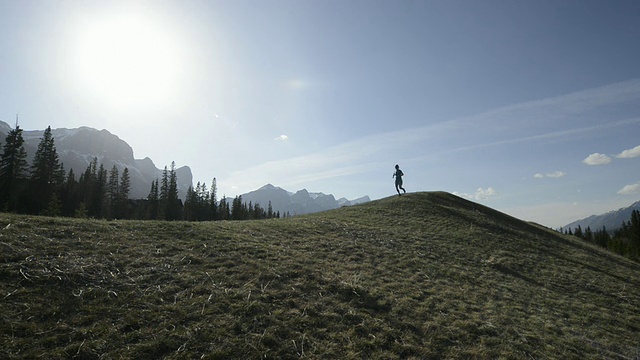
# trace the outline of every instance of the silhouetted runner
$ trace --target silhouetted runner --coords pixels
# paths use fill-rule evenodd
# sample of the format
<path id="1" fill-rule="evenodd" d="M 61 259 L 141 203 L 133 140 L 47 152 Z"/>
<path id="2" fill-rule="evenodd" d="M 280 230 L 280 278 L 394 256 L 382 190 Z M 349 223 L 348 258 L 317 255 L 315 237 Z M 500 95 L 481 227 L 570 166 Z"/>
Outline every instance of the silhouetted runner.
<path id="1" fill-rule="evenodd" d="M 400 171 L 399 165 L 395 164 L 395 171 L 392 177 L 395 177 L 395 186 L 399 196 L 401 195 L 400 190 L 401 189 L 406 194 L 406 190 L 402 187 L 403 183 L 402 176 L 404 176 L 404 174 L 401 169 Z"/>

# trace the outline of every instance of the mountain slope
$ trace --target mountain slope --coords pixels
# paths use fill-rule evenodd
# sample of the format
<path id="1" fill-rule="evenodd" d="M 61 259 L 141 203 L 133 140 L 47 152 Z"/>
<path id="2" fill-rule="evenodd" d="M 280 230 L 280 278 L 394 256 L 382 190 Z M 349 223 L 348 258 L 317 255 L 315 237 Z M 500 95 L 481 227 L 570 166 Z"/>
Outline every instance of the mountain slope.
<path id="1" fill-rule="evenodd" d="M 343 198 L 337 201 L 332 194 L 327 195 L 323 193 L 311 193 L 304 189 L 292 193 L 279 187 L 268 184 L 258 189 L 241 195 L 243 202 L 255 204 L 259 204 L 266 209 L 270 201 L 274 212 L 278 212 L 283 215 L 287 214 L 294 215 L 298 215 L 314 213 L 339 208 L 340 206 L 353 205 L 371 200 L 367 195 L 352 201 Z"/>
<path id="2" fill-rule="evenodd" d="M 446 193 L 413 193 L 305 216 L 259 221 L 199 223 L 77 220 L 0 214 L 0 289 L 1 339 L 0 357 L 6 358 L 204 358 L 426 358 L 523 358 L 628 359 L 640 355 L 640 265 L 563 235 Z"/>
<path id="3" fill-rule="evenodd" d="M 51 130 L 53 135 L 60 162 L 64 164 L 66 173 L 72 168 L 77 180 L 94 158 L 98 158 L 98 164 L 103 164 L 104 168 L 109 172 L 115 164 L 121 174 L 125 167 L 129 168 L 131 184 L 130 198 L 146 198 L 151 188 L 151 182 L 162 178 L 162 170 L 157 168 L 149 158 L 135 160 L 132 147 L 117 136 L 106 130 L 99 130 L 87 127 L 81 127 L 73 129 L 60 128 Z M 23 131 L 24 145 L 27 152 L 27 159 L 30 164 L 45 130 Z M 180 198 L 185 198 L 188 187 L 192 185 L 192 175 L 191 170 L 187 165 L 176 169 L 179 194 Z M 5 123 L 0 120 L 0 144 L 4 143 L 5 135 L 12 129 Z"/>
<path id="4" fill-rule="evenodd" d="M 612 211 L 599 215 L 593 215 L 589 217 L 575 221 L 564 226 L 563 229 L 568 229 L 575 230 L 579 225 L 582 229 L 591 228 L 592 231 L 601 230 L 604 226 L 609 232 L 618 229 L 622 227 L 622 223 L 630 221 L 632 212 L 634 210 L 640 211 L 640 201 L 639 201 L 627 207 Z"/>

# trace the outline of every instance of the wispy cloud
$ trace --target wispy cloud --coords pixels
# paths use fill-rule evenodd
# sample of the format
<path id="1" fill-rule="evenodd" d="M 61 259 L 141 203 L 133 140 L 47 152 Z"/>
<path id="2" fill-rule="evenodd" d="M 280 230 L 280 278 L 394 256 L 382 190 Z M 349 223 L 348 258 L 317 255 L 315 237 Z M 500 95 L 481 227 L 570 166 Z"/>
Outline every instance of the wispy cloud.
<path id="1" fill-rule="evenodd" d="M 408 149 L 424 149 L 413 161 L 419 161 L 452 152 L 466 152 L 489 147 L 564 138 L 570 136 L 601 131 L 608 128 L 625 127 L 640 124 L 640 117 L 605 121 L 593 118 L 584 122 L 584 115 L 599 107 L 640 100 L 640 79 L 552 98 L 513 105 L 473 116 L 436 123 L 420 127 L 370 135 L 311 153 L 264 163 L 256 166 L 231 173 L 226 180 L 248 191 L 267 182 L 277 183 L 282 186 L 304 184 L 303 182 L 364 173 L 377 166 L 384 166 L 401 158 L 406 159 Z M 582 161 L 590 165 L 605 164 L 612 160 L 608 155 L 594 153 Z M 564 117 L 582 119 L 573 123 L 584 125 L 543 132 L 551 124 L 565 124 Z M 496 191 L 492 188 L 480 189 L 470 197 L 476 199 L 494 196 Z M 536 178 L 557 178 L 567 175 L 563 172 L 559 171 L 547 174 L 536 174 Z M 282 135 L 273 140 L 284 141 L 289 138 Z M 631 149 L 623 156 L 628 156 L 637 150 Z M 461 142 L 469 145 L 456 147 Z"/>
<path id="2" fill-rule="evenodd" d="M 640 155 L 640 145 L 631 149 L 625 150 L 616 156 L 618 158 L 632 158 L 639 157 Z"/>
<path id="3" fill-rule="evenodd" d="M 597 153 L 593 153 L 583 160 L 582 162 L 588 165 L 595 166 L 600 165 L 604 165 L 609 163 L 613 160 L 610 157 L 604 154 Z"/>
<path id="4" fill-rule="evenodd" d="M 274 141 L 286 141 L 288 140 L 288 136 L 283 134 L 279 136 L 274 139 Z"/>
<path id="5" fill-rule="evenodd" d="M 638 183 L 626 185 L 620 190 L 616 193 L 623 195 L 629 195 L 640 194 L 640 182 L 638 182 Z"/>
<path id="6" fill-rule="evenodd" d="M 479 201 L 484 200 L 486 200 L 493 197 L 497 195 L 497 193 L 495 189 L 491 187 L 489 187 L 485 189 L 481 187 L 477 189 L 475 193 L 471 194 L 456 192 L 454 192 L 454 195 L 470 199 Z"/>
<path id="7" fill-rule="evenodd" d="M 546 177 L 549 178 L 558 178 L 563 177 L 567 174 L 565 172 L 559 171 L 554 171 L 556 172 L 546 174 L 538 173 L 535 174 L 534 177 L 535 178 L 541 179 Z"/>

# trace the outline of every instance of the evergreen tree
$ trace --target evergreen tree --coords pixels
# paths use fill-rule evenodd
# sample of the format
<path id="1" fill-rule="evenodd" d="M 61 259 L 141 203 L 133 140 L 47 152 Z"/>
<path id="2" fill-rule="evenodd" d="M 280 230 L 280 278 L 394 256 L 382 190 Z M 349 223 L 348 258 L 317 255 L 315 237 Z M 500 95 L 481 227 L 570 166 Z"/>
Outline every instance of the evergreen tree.
<path id="1" fill-rule="evenodd" d="M 198 195 L 198 219 L 196 220 L 203 221 L 210 220 L 212 219 L 210 203 L 210 194 L 205 183 L 202 183 L 199 190 Z"/>
<path id="2" fill-rule="evenodd" d="M 36 213 L 41 213 L 47 208 L 54 194 L 62 184 L 64 176 L 63 170 L 59 162 L 59 160 L 50 126 L 45 131 L 35 154 L 31 169 L 30 187 L 29 191 L 31 195 L 31 212 Z"/>
<path id="3" fill-rule="evenodd" d="M 210 192 L 210 199 L 209 197 L 210 203 L 211 212 L 210 219 L 213 220 L 218 220 L 218 214 L 217 216 L 218 211 L 217 196 L 217 184 L 215 176 L 212 181 Z"/>
<path id="4" fill-rule="evenodd" d="M 67 216 L 73 216 L 78 206 L 78 192 L 77 188 L 78 186 L 73 169 L 70 169 L 66 179 L 62 200 L 62 215 Z"/>
<path id="5" fill-rule="evenodd" d="M 241 197 L 236 196 L 233 201 L 232 203 L 231 214 L 231 219 L 234 220 L 241 220 L 243 219 L 242 208 L 242 201 Z"/>
<path id="6" fill-rule="evenodd" d="M 95 174 L 95 181 L 93 185 L 93 189 L 91 201 L 91 205 L 89 209 L 89 215 L 98 218 L 104 217 L 105 213 L 105 209 L 107 189 L 107 172 L 104 168 L 105 165 L 101 164 Z"/>
<path id="7" fill-rule="evenodd" d="M 630 227 L 630 236 L 629 236 L 631 244 L 631 248 L 632 256 L 636 257 L 636 258 L 640 256 L 640 211 L 634 209 L 631 216 Z"/>
<path id="8" fill-rule="evenodd" d="M 150 192 L 147 198 L 148 202 L 148 218 L 152 220 L 157 220 L 159 215 L 159 191 L 158 186 L 159 184 L 157 179 L 154 181 L 152 181 L 151 188 Z"/>
<path id="9" fill-rule="evenodd" d="M 179 220 L 181 215 L 180 202 L 178 195 L 177 180 L 177 176 L 175 166 L 175 162 L 172 161 L 170 170 L 169 174 L 169 178 L 167 198 L 167 209 L 165 217 L 166 220 Z"/>
<path id="10" fill-rule="evenodd" d="M 575 230 L 574 235 L 580 238 L 584 238 L 582 230 L 580 225 L 578 225 L 578 226 Z"/>
<path id="11" fill-rule="evenodd" d="M 97 157 L 95 157 L 89 164 L 84 172 L 80 176 L 78 183 L 78 202 L 84 204 L 84 211 L 85 217 L 89 215 L 94 199 L 96 190 L 97 180 L 97 171 L 98 167 L 97 162 Z"/>
<path id="12" fill-rule="evenodd" d="M 12 211 L 19 210 L 18 207 L 20 196 L 24 187 L 25 181 L 28 176 L 28 165 L 26 159 L 27 154 L 24 148 L 24 140 L 22 136 L 22 130 L 16 124 L 16 128 L 11 130 L 6 137 L 2 155 L 0 158 L 0 210 L 7 210 Z"/>
<path id="13" fill-rule="evenodd" d="M 593 242 L 593 235 L 592 231 L 589 226 L 588 226 L 585 231 L 583 237 L 587 242 Z"/>
<path id="14" fill-rule="evenodd" d="M 119 195 L 119 172 L 115 164 L 113 166 L 109 173 L 107 188 L 107 195 L 106 199 L 107 203 L 106 210 L 106 214 L 107 218 L 117 217 L 116 216 L 117 209 L 119 205 L 118 197 Z"/>
<path id="15" fill-rule="evenodd" d="M 167 217 L 169 197 L 169 173 L 166 165 L 163 172 L 161 183 L 159 191 L 159 218 L 166 219 Z"/>
<path id="16" fill-rule="evenodd" d="M 184 219 L 187 221 L 195 221 L 197 218 L 197 208 L 198 200 L 197 193 L 192 186 L 189 186 L 186 197 L 184 205 Z M 198 182 L 197 188 L 201 187 L 199 182 Z"/>
<path id="17" fill-rule="evenodd" d="M 227 220 L 231 219 L 230 209 L 225 195 L 223 195 L 223 196 L 219 203 L 219 210 L 218 208 L 219 216 L 219 220 Z"/>
<path id="18" fill-rule="evenodd" d="M 119 186 L 119 190 L 117 199 L 118 203 L 117 218 L 129 218 L 129 195 L 131 183 L 129 170 L 126 166 L 122 173 Z"/>

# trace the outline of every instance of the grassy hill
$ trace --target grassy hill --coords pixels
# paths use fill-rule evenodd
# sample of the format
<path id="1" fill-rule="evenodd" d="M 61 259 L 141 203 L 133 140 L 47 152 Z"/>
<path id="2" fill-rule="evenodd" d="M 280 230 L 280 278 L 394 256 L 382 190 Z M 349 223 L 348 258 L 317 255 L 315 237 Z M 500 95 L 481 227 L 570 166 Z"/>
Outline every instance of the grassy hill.
<path id="1" fill-rule="evenodd" d="M 640 357 L 640 265 L 587 244 L 446 193 L 413 193 L 317 214 L 277 220 L 197 223 L 81 220 L 0 214 L 0 358 L 157 359 L 296 358 L 425 358 L 498 358 L 627 359 Z"/>

